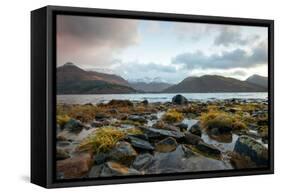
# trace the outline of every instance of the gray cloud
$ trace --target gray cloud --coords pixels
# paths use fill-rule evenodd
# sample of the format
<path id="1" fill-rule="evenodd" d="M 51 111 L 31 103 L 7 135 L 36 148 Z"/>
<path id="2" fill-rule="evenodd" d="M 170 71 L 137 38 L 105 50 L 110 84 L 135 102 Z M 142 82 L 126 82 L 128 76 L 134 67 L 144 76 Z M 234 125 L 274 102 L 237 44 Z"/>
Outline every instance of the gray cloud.
<path id="1" fill-rule="evenodd" d="M 221 27 L 219 34 L 216 38 L 215 37 L 214 44 L 217 45 L 230 46 L 231 44 L 246 45 L 250 43 L 254 42 L 259 39 L 259 37 L 258 35 L 254 35 L 247 37 L 242 37 L 241 30 L 239 27 L 235 26 L 223 26 L 225 27 Z"/>
<path id="2" fill-rule="evenodd" d="M 60 65 L 68 61 L 71 61 L 80 65 L 106 65 L 110 61 L 113 54 L 120 51 L 128 46 L 136 44 L 138 40 L 137 21 L 134 20 L 124 19 L 100 18 L 96 17 L 74 16 L 57 16 L 57 45 L 58 59 L 57 63 Z"/>
<path id="3" fill-rule="evenodd" d="M 240 49 L 236 49 L 231 51 L 225 51 L 220 54 L 205 55 L 203 52 L 199 51 L 193 53 L 189 52 L 178 55 L 172 59 L 172 63 L 177 64 L 184 64 L 184 68 L 189 69 L 197 69 L 201 68 L 214 69 L 223 69 L 240 68 L 244 68 L 255 67 L 262 64 L 266 64 L 268 60 L 267 53 L 267 42 L 262 42 L 253 48 L 250 53 L 249 53 L 244 50 Z"/>

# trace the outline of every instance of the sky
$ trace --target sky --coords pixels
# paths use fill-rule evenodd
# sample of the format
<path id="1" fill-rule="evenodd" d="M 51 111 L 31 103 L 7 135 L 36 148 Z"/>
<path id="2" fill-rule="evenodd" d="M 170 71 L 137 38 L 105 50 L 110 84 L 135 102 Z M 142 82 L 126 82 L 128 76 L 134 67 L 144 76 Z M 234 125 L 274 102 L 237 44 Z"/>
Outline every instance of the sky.
<path id="1" fill-rule="evenodd" d="M 251 75 L 256 74 L 267 76 L 268 62 L 268 31 L 267 27 L 225 25 L 198 23 L 176 22 L 145 20 L 125 19 L 79 16 L 57 15 L 57 66 L 61 66 L 68 62 L 71 62 L 83 69 L 119 75 L 129 81 L 143 81 L 148 82 L 155 81 L 159 81 L 171 83 L 177 83 L 189 76 L 216 75 L 220 75 L 234 78 L 244 80 Z"/>

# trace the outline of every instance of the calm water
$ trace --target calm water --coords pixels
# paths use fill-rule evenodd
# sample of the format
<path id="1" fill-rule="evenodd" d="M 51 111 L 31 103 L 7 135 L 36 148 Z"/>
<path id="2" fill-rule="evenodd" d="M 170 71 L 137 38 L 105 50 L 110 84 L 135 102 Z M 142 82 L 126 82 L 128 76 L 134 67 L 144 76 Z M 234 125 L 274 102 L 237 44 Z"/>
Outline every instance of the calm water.
<path id="1" fill-rule="evenodd" d="M 167 94 L 162 93 L 160 94 L 153 94 L 147 93 L 145 94 L 104 94 L 82 95 L 57 95 L 57 102 L 59 103 L 76 104 L 81 104 L 90 103 L 94 104 L 99 103 L 105 103 L 113 99 L 125 100 L 125 99 L 133 101 L 141 101 L 146 99 L 150 102 L 170 102 L 172 98 L 176 95 L 176 93 L 172 94 L 171 93 Z M 185 97 L 190 100 L 199 100 L 203 101 L 219 99 L 223 100 L 224 99 L 230 99 L 234 98 L 243 99 L 263 99 L 263 100 L 267 99 L 268 95 L 268 93 L 264 92 L 261 92 L 257 93 L 180 93 Z"/>

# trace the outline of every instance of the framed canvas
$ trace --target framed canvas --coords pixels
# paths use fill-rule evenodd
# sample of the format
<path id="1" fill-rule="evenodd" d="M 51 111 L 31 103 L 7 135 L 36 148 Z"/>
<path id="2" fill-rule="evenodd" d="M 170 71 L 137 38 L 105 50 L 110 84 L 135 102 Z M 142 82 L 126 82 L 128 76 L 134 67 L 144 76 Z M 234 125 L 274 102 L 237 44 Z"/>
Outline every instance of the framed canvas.
<path id="1" fill-rule="evenodd" d="M 273 103 L 274 20 L 253 19 L 143 12 L 51 6 L 47 6 L 31 12 L 31 182 L 47 188 L 172 180 L 266 174 L 274 173 Z"/>

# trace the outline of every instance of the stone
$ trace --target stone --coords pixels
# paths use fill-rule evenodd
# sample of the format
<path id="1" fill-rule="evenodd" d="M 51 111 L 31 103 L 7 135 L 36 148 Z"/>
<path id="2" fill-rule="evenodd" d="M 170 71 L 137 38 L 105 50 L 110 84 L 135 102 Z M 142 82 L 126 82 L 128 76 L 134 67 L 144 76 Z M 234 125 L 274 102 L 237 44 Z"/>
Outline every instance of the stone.
<path id="1" fill-rule="evenodd" d="M 137 156 L 132 165 L 132 167 L 138 170 L 142 170 L 147 168 L 151 163 L 153 159 L 153 156 L 152 155 L 148 153 L 143 153 L 145 154 L 141 154 Z"/>
<path id="2" fill-rule="evenodd" d="M 258 142 L 254 139 L 248 136 L 244 135 L 243 135 L 239 137 L 235 144 L 234 151 L 241 155 L 250 157 L 253 162 L 260 166 L 267 166 L 268 164 L 268 149 L 262 144 Z"/>
<path id="3" fill-rule="evenodd" d="M 175 96 L 172 98 L 172 103 L 174 104 L 183 105 L 188 103 L 187 99 L 183 96 L 179 94 Z"/>
<path id="4" fill-rule="evenodd" d="M 100 176 L 103 177 L 121 176 L 132 175 L 138 175 L 142 174 L 138 171 L 132 168 L 128 168 L 128 167 L 118 163 L 110 161 L 110 162 L 105 163 L 105 164 L 102 170 L 101 171 Z"/>
<path id="5" fill-rule="evenodd" d="M 152 126 L 153 128 L 162 129 L 174 131 L 180 131 L 178 127 L 168 124 L 161 120 L 159 121 L 158 121 L 154 124 Z"/>
<path id="6" fill-rule="evenodd" d="M 104 163 L 109 158 L 109 154 L 107 153 L 100 152 L 100 153 L 95 154 L 93 158 L 94 163 L 99 165 L 100 164 Z"/>
<path id="7" fill-rule="evenodd" d="M 155 151 L 160 152 L 169 152 L 174 151 L 177 147 L 178 143 L 177 142 L 174 138 L 170 137 L 169 137 L 167 138 L 166 138 L 162 140 L 157 143 L 156 143 L 155 147 Z"/>
<path id="8" fill-rule="evenodd" d="M 65 150 L 60 148 L 56 148 L 56 159 L 59 160 L 63 160 L 69 158 L 70 158 L 70 157 L 69 153 Z"/>
<path id="9" fill-rule="evenodd" d="M 114 107 L 120 107 L 118 106 L 122 107 L 133 106 L 134 105 L 131 101 L 127 100 L 114 100 L 116 99 L 112 100 L 107 104 Z"/>
<path id="10" fill-rule="evenodd" d="M 86 175 L 88 171 L 89 171 L 92 164 L 92 160 L 91 155 L 86 153 L 82 153 L 82 154 L 77 155 L 74 157 L 63 160 L 61 160 L 57 161 L 56 166 L 57 171 L 58 173 L 62 173 L 65 179 L 78 178 L 80 178 Z"/>
<path id="11" fill-rule="evenodd" d="M 235 152 L 233 152 L 229 154 L 230 156 L 230 161 L 232 165 L 233 165 L 235 169 L 243 169 L 252 168 L 256 168 L 256 166 L 254 162 L 248 157 L 247 156 L 243 156 Z"/>
<path id="12" fill-rule="evenodd" d="M 101 173 L 103 169 L 104 165 L 102 164 L 98 165 L 95 165 L 93 166 L 88 174 L 88 177 L 91 178 L 96 178 L 101 176 Z"/>
<path id="13" fill-rule="evenodd" d="M 199 142 L 196 146 L 197 149 L 202 152 L 208 154 L 206 155 L 210 155 L 218 157 L 221 155 L 221 151 L 214 146 L 201 141 L 202 142 Z"/>
<path id="14" fill-rule="evenodd" d="M 200 137 L 201 137 L 202 133 L 202 131 L 200 125 L 197 123 L 193 125 L 189 130 L 189 132 Z"/>
<path id="15" fill-rule="evenodd" d="M 176 139 L 179 139 L 184 137 L 184 133 L 177 131 L 166 130 L 153 128 L 141 127 L 140 127 L 143 132 L 147 135 L 150 140 L 150 138 L 153 139 L 161 139 L 167 137 L 172 137 Z"/>
<path id="16" fill-rule="evenodd" d="M 148 141 L 132 136 L 128 136 L 128 140 L 129 139 L 132 146 L 139 149 L 144 150 L 150 150 L 148 151 L 154 150 L 154 148 Z"/>
<path id="17" fill-rule="evenodd" d="M 109 155 L 109 159 L 113 161 L 127 165 L 131 164 L 131 163 L 135 158 L 137 156 L 137 152 L 135 150 L 131 145 L 130 143 L 123 141 L 119 142 L 118 142 L 114 148 L 110 151 Z"/>
<path id="18" fill-rule="evenodd" d="M 103 113 L 98 113 L 95 115 L 95 119 L 98 120 L 105 120 L 109 118 L 110 118 L 107 114 Z"/>
<path id="19" fill-rule="evenodd" d="M 186 133 L 184 136 L 183 140 L 182 141 L 183 143 L 191 145 L 197 145 L 199 142 L 203 142 L 203 139 L 202 141 L 201 137 L 198 136 L 190 133 Z"/>
<path id="20" fill-rule="evenodd" d="M 79 133 L 83 128 L 84 127 L 82 123 L 79 121 L 71 118 L 64 126 L 64 130 L 65 129 L 71 132 L 75 133 Z"/>
<path id="21" fill-rule="evenodd" d="M 147 119 L 146 121 L 145 117 L 137 115 L 129 115 L 127 119 L 135 122 L 143 123 L 147 123 Z"/>
<path id="22" fill-rule="evenodd" d="M 183 131 L 183 130 L 187 130 L 188 128 L 188 124 L 184 123 L 178 123 L 174 125 L 179 128 L 179 129 Z"/>

